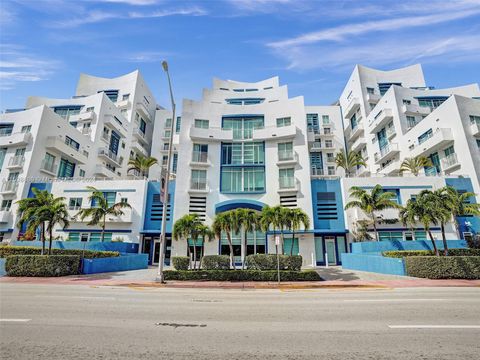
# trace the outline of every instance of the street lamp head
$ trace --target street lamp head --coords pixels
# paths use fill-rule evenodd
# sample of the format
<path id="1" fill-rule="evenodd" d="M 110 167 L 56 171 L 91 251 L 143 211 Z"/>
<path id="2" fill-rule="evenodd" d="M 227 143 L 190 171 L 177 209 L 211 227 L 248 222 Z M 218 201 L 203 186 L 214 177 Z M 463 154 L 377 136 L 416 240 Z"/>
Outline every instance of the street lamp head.
<path id="1" fill-rule="evenodd" d="M 168 72 L 168 65 L 167 61 L 163 60 L 165 61 L 162 61 L 162 66 L 165 72 Z"/>

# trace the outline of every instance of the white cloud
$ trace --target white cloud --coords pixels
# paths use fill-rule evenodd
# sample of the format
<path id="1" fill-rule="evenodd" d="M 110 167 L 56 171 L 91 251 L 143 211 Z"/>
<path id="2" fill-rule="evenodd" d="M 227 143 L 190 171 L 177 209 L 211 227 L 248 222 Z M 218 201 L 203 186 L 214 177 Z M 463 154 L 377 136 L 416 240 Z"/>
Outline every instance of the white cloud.
<path id="1" fill-rule="evenodd" d="M 143 52 L 138 52 L 129 54 L 125 56 L 125 60 L 128 62 L 140 63 L 159 62 L 160 62 L 166 58 L 167 56 L 171 56 L 171 53 L 164 52 L 150 51 L 145 51 Z"/>

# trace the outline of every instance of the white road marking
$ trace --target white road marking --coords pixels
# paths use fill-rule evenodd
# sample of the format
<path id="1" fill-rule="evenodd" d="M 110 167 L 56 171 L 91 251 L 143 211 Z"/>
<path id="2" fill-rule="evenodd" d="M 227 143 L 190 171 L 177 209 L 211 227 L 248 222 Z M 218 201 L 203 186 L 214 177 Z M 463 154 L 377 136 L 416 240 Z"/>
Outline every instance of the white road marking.
<path id="1" fill-rule="evenodd" d="M 34 297 L 41 298 L 65 298 L 74 299 L 93 300 L 106 300 L 113 301 L 117 299 L 115 297 L 95 296 L 76 296 L 48 295 L 37 295 Z"/>
<path id="2" fill-rule="evenodd" d="M 413 298 L 409 298 L 407 299 L 345 299 L 342 301 L 347 302 L 414 302 L 419 301 L 421 302 L 426 301 L 430 302 L 431 301 L 445 301 L 449 299 L 431 299 L 419 298 L 417 299 Z"/>
<path id="3" fill-rule="evenodd" d="M 389 328 L 394 329 L 480 329 L 480 325 L 388 325 Z"/>
<path id="4" fill-rule="evenodd" d="M 31 319 L 0 319 L 0 322 L 26 322 L 31 321 Z"/>

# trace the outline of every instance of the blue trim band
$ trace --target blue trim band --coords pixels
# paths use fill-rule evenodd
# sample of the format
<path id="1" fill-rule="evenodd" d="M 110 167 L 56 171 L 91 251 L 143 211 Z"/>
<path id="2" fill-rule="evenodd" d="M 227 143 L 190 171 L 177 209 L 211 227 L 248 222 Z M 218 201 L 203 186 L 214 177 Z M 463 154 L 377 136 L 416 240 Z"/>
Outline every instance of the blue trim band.
<path id="1" fill-rule="evenodd" d="M 61 232 L 74 232 L 93 233 L 99 233 L 103 230 L 97 229 L 56 229 L 56 231 Z M 132 233 L 132 230 L 128 230 L 122 229 L 121 230 L 115 229 L 105 229 L 105 232 L 108 233 Z"/>

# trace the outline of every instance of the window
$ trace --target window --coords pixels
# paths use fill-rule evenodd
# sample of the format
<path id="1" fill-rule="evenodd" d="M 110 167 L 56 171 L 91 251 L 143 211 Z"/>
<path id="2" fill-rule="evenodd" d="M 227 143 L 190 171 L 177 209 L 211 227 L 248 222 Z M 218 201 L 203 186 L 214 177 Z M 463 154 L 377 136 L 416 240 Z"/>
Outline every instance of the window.
<path id="1" fill-rule="evenodd" d="M 325 147 L 328 148 L 333 148 L 333 141 L 331 140 L 325 140 Z"/>
<path id="2" fill-rule="evenodd" d="M 332 128 L 326 127 L 324 129 L 324 134 L 326 135 L 330 135 L 332 134 L 331 129 Z"/>
<path id="3" fill-rule="evenodd" d="M 283 117 L 281 118 L 277 118 L 276 121 L 277 127 L 282 127 L 291 125 L 291 117 Z"/>
<path id="4" fill-rule="evenodd" d="M 172 126 L 172 120 L 171 118 L 167 118 L 165 121 L 165 126 L 163 127 L 167 128 L 171 128 Z"/>
<path id="5" fill-rule="evenodd" d="M 143 118 L 140 118 L 139 128 L 143 135 L 144 133 L 145 135 L 146 129 L 146 123 Z"/>
<path id="6" fill-rule="evenodd" d="M 469 116 L 470 120 L 471 125 L 476 124 L 480 125 L 480 116 L 471 115 Z"/>
<path id="7" fill-rule="evenodd" d="M 11 198 L 10 200 L 2 200 L 0 211 L 9 211 L 11 207 L 12 203 L 12 202 Z"/>
<path id="8" fill-rule="evenodd" d="M 79 171 L 79 176 L 81 177 L 85 177 L 85 170 L 81 169 Z"/>
<path id="9" fill-rule="evenodd" d="M 120 201 L 120 202 L 124 204 L 128 204 L 128 198 L 124 197 L 122 197 Z"/>
<path id="10" fill-rule="evenodd" d="M 74 115 L 79 114 L 81 109 L 84 105 L 74 105 L 70 106 L 66 105 L 68 106 L 59 106 L 53 107 L 53 111 L 60 116 L 68 120 L 70 116 Z"/>
<path id="11" fill-rule="evenodd" d="M 476 139 L 477 148 L 480 150 L 480 139 Z"/>
<path id="12" fill-rule="evenodd" d="M 254 129 L 258 129 L 263 128 L 264 124 L 264 120 L 263 116 L 254 116 L 250 117 L 222 117 L 222 129 L 227 130 L 233 130 L 233 139 L 250 139 L 253 137 L 253 133 Z"/>
<path id="13" fill-rule="evenodd" d="M 379 87 L 380 95 L 384 95 L 392 85 L 402 86 L 402 84 L 400 83 L 379 83 L 378 85 Z"/>
<path id="14" fill-rule="evenodd" d="M 251 143 L 222 143 L 221 163 L 223 165 L 239 165 L 248 164 L 263 165 L 265 162 L 264 142 L 253 142 Z"/>
<path id="15" fill-rule="evenodd" d="M 101 91 L 97 91 L 99 92 L 103 92 L 112 102 L 116 102 L 118 98 L 118 95 L 119 91 L 117 90 L 105 90 Z"/>
<path id="16" fill-rule="evenodd" d="M 178 116 L 176 121 L 175 128 L 175 133 L 179 134 L 178 133 L 180 132 L 181 124 L 181 118 L 182 117 Z"/>
<path id="17" fill-rule="evenodd" d="M 232 231 L 231 236 L 231 238 L 233 250 L 234 260 L 236 262 L 240 262 L 241 260 L 241 251 L 242 245 L 241 232 L 236 233 Z M 228 240 L 225 232 L 222 232 L 220 242 L 221 248 L 220 246 L 220 251 L 221 255 L 228 255 L 230 254 L 230 250 Z"/>
<path id="18" fill-rule="evenodd" d="M 415 125 L 416 127 L 417 122 L 416 118 L 414 117 L 416 116 L 406 116 L 407 121 L 407 125 L 409 129 L 414 127 Z"/>
<path id="19" fill-rule="evenodd" d="M 307 127 L 309 132 L 319 133 L 319 123 L 318 114 L 307 114 Z"/>
<path id="20" fill-rule="evenodd" d="M 130 94 L 123 94 L 122 99 L 124 101 L 129 99 Z"/>
<path id="21" fill-rule="evenodd" d="M 26 125 L 28 126 L 22 126 L 21 131 L 21 133 L 30 133 L 31 131 L 31 125 Z"/>
<path id="22" fill-rule="evenodd" d="M 232 99 L 226 99 L 226 103 L 228 104 L 235 105 L 250 105 L 263 103 L 262 102 L 266 99 L 262 98 L 236 98 Z"/>
<path id="23" fill-rule="evenodd" d="M 199 128 L 208 129 L 209 127 L 209 120 L 197 119 L 195 119 L 195 128 Z"/>
<path id="24" fill-rule="evenodd" d="M 206 144 L 193 144 L 193 150 L 192 161 L 195 162 L 202 163 L 206 163 L 208 158 L 208 145 Z"/>
<path id="25" fill-rule="evenodd" d="M 4 162 L 5 157 L 7 150 L 7 148 L 0 148 L 0 171 L 2 167 Z"/>
<path id="26" fill-rule="evenodd" d="M 400 232 L 392 231 L 391 232 L 387 231 L 382 231 L 380 232 L 379 233 L 379 240 L 382 241 L 388 240 L 393 241 L 397 240 L 402 241 L 403 241 L 403 234 L 400 230 Z"/>
<path id="27" fill-rule="evenodd" d="M 265 239 L 265 233 L 258 231 L 254 231 L 256 232 L 248 232 L 246 235 L 247 241 L 247 245 L 246 254 L 248 255 L 259 254 L 263 254 L 266 252 Z"/>
<path id="28" fill-rule="evenodd" d="M 19 148 L 15 150 L 15 156 L 24 156 L 26 149 L 27 148 Z"/>
<path id="29" fill-rule="evenodd" d="M 418 103 L 419 101 L 419 106 L 424 107 L 428 107 L 432 109 L 434 109 L 441 105 L 444 101 L 448 99 L 448 96 L 443 96 L 441 97 L 417 97 Z"/>
<path id="30" fill-rule="evenodd" d="M 367 93 L 369 94 L 373 94 L 375 93 L 375 89 L 370 87 L 365 88 L 367 89 Z"/>
<path id="31" fill-rule="evenodd" d="M 328 125 L 330 124 L 330 120 L 329 115 L 322 115 L 322 124 L 324 125 Z"/>
<path id="32" fill-rule="evenodd" d="M 82 198 L 79 197 L 69 198 L 69 209 L 72 210 L 78 210 L 81 208 L 82 204 Z"/>
<path id="33" fill-rule="evenodd" d="M 293 160 L 293 144 L 292 142 L 288 142 L 286 143 L 279 143 L 278 146 L 278 157 L 279 161 L 284 161 Z"/>
<path id="34" fill-rule="evenodd" d="M 90 112 L 94 111 L 94 107 L 87 107 L 86 110 L 86 112 Z"/>
<path id="35" fill-rule="evenodd" d="M 335 167 L 333 166 L 328 166 L 327 171 L 328 171 L 328 175 L 332 176 L 335 175 Z"/>
<path id="36" fill-rule="evenodd" d="M 70 178 L 74 176 L 75 167 L 74 163 L 62 158 L 60 162 L 59 170 L 58 173 L 58 177 L 63 178 Z"/>
<path id="37" fill-rule="evenodd" d="M 165 130 L 164 133 L 164 138 L 170 138 L 171 134 L 171 130 Z"/>
<path id="38" fill-rule="evenodd" d="M 65 144 L 66 144 L 74 149 L 78 151 L 80 146 L 80 144 L 79 143 L 68 136 L 66 136 L 65 139 Z"/>
<path id="39" fill-rule="evenodd" d="M 164 143 L 163 146 L 163 150 L 169 150 L 169 143 Z"/>
<path id="40" fill-rule="evenodd" d="M 418 143 L 419 145 L 423 143 L 427 140 L 433 136 L 433 132 L 432 129 L 430 129 L 418 137 Z"/>
<path id="41" fill-rule="evenodd" d="M 53 173 L 55 169 L 55 156 L 51 155 L 50 153 L 46 153 L 45 156 L 44 160 L 42 162 L 42 169 L 46 170 Z"/>
<path id="42" fill-rule="evenodd" d="M 327 153 L 327 162 L 331 163 L 335 161 L 334 154 L 332 153 Z"/>
<path id="43" fill-rule="evenodd" d="M 411 105 L 411 100 L 406 99 L 402 99 L 402 103 L 405 105 Z"/>
<path id="44" fill-rule="evenodd" d="M 287 169 L 280 169 L 279 172 L 279 188 L 282 189 L 289 189 L 295 187 L 294 170 L 293 168 L 289 168 Z"/>
<path id="45" fill-rule="evenodd" d="M 265 192 L 265 169 L 262 165 L 261 167 L 222 167 L 221 172 L 221 192 Z"/>
<path id="46" fill-rule="evenodd" d="M 175 173 L 177 172 L 178 156 L 178 154 L 176 153 L 173 154 L 172 167 L 172 172 Z"/>
<path id="47" fill-rule="evenodd" d="M 207 174 L 206 170 L 192 170 L 191 175 L 191 189 L 200 190 L 206 190 L 207 186 Z"/>

